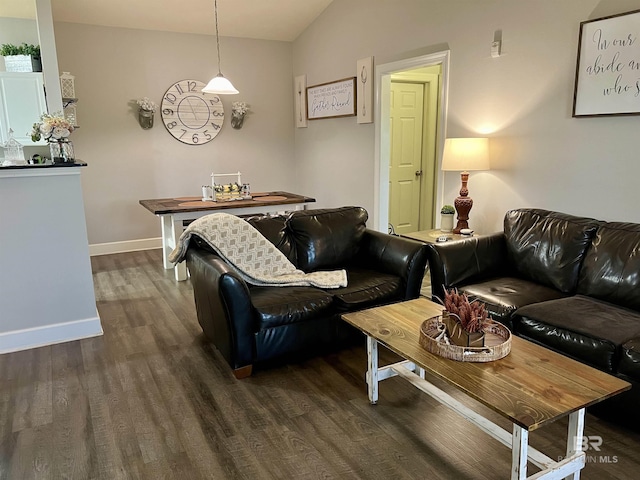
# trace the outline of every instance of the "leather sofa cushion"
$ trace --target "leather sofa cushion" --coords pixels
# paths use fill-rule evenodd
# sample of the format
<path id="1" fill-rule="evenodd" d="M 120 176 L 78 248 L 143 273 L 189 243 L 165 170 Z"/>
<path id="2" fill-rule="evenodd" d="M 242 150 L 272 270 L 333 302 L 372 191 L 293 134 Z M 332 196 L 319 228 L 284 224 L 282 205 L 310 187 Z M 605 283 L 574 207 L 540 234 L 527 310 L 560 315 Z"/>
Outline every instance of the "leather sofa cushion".
<path id="1" fill-rule="evenodd" d="M 327 293 L 333 295 L 335 304 L 338 310 L 342 312 L 358 310 L 370 306 L 383 304 L 401 298 L 402 294 L 401 282 L 400 277 L 394 275 L 382 273 L 367 269 L 356 267 L 347 267 L 348 286 L 342 288 L 326 290 Z"/>
<path id="2" fill-rule="evenodd" d="M 592 245 L 584 260 L 580 275 L 578 287 L 578 293 L 586 295 L 636 310 L 640 310 L 640 225 L 625 223 L 605 223 L 598 229 Z"/>
<path id="3" fill-rule="evenodd" d="M 638 381 L 640 381 L 640 337 L 638 337 L 625 342 L 622 346 L 621 355 L 618 372 Z"/>
<path id="4" fill-rule="evenodd" d="M 258 320 L 257 331 L 289 324 L 306 321 L 319 317 L 330 315 L 332 311 L 333 299 L 331 295 L 320 289 L 312 287 L 255 287 L 250 287 L 251 302 L 254 308 Z"/>
<path id="5" fill-rule="evenodd" d="M 590 218 L 577 217 L 561 213 L 538 209 L 520 209 L 507 212 L 504 221 L 504 231 L 509 261 L 517 270 L 518 276 L 567 293 L 574 293 L 577 286 L 579 270 L 585 253 L 593 238 L 600 222 Z"/>
<path id="6" fill-rule="evenodd" d="M 473 299 L 477 299 L 485 304 L 492 318 L 504 324 L 509 328 L 513 329 L 512 320 L 513 312 L 521 307 L 532 303 L 562 298 L 566 295 L 554 289 L 519 278 L 507 277 L 501 277 L 482 282 L 460 287 L 459 291 L 466 293 Z"/>
<path id="7" fill-rule="evenodd" d="M 315 271 L 321 269 L 341 268 L 357 254 L 359 245 L 365 230 L 365 226 L 368 216 L 366 210 L 360 207 L 341 207 L 343 208 L 297 211 L 292 213 L 286 223 L 295 243 L 298 268 L 306 272 Z"/>
<path id="8" fill-rule="evenodd" d="M 623 343 L 635 337 L 640 337 L 640 313 L 580 295 L 528 305 L 517 310 L 515 314 L 519 317 L 515 327 L 518 334 L 608 372 L 615 372 L 618 355 Z"/>

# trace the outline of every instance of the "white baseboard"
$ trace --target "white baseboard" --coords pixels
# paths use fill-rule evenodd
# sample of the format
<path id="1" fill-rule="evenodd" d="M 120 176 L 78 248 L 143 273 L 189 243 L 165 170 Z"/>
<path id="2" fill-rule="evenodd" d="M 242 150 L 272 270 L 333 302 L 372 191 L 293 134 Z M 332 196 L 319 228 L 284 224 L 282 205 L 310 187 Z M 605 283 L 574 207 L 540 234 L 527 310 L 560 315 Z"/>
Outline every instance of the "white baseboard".
<path id="1" fill-rule="evenodd" d="M 77 340 L 102 335 L 103 332 L 98 314 L 96 313 L 96 317 L 80 320 L 8 332 L 0 334 L 0 354 L 8 353 Z"/>
<path id="2" fill-rule="evenodd" d="M 162 240 L 160 236 L 156 238 L 152 238 L 126 241 L 95 244 L 89 245 L 89 252 L 91 256 L 130 252 L 153 249 L 162 248 Z"/>

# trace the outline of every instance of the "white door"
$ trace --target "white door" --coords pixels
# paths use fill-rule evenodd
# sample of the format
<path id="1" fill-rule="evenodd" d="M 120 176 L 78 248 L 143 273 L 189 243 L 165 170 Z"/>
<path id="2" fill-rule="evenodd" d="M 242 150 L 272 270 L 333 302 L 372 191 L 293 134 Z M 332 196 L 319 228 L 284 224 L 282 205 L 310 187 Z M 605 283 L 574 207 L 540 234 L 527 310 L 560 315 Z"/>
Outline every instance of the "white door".
<path id="1" fill-rule="evenodd" d="M 420 230 L 420 221 L 422 161 L 424 90 L 424 85 L 415 83 L 403 83 L 391 82 L 391 102 L 390 145 L 391 149 L 389 177 L 389 222 L 397 234 L 413 232 Z"/>

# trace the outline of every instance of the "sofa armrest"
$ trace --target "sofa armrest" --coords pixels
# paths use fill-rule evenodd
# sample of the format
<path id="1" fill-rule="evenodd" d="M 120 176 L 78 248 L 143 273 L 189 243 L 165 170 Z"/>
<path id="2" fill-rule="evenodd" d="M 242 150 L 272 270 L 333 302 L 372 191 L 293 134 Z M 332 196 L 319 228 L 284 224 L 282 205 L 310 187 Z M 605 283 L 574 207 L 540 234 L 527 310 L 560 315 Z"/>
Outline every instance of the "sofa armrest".
<path id="1" fill-rule="evenodd" d="M 500 232 L 494 234 L 469 238 L 458 241 L 439 243 L 429 245 L 429 266 L 431 278 L 432 298 L 436 301 L 444 297 L 444 289 L 453 288 L 461 286 L 488 278 L 507 275 L 510 270 L 504 234 Z"/>
<path id="2" fill-rule="evenodd" d="M 425 271 L 428 253 L 426 245 L 420 242 L 367 229 L 362 238 L 357 258 L 358 264 L 370 267 L 374 266 L 376 270 L 400 276 L 404 289 L 404 300 L 418 298 Z"/>
<path id="3" fill-rule="evenodd" d="M 190 246 L 187 252 L 187 266 L 191 276 L 198 320 L 207 338 L 212 341 L 234 370 L 251 365 L 255 356 L 253 347 L 254 317 L 248 286 L 217 254 L 199 248 Z"/>

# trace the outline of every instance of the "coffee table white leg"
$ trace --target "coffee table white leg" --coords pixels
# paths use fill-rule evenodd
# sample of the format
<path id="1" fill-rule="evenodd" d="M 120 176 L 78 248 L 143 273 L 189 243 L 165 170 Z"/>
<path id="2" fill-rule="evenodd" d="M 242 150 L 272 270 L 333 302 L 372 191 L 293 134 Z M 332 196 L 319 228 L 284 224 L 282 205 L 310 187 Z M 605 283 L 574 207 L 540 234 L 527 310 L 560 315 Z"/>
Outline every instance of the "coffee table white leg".
<path id="1" fill-rule="evenodd" d="M 528 441 L 528 430 L 525 429 L 516 424 L 513 424 L 512 447 L 512 463 L 511 480 L 522 480 L 527 478 Z"/>
<path id="2" fill-rule="evenodd" d="M 378 398 L 378 343 L 372 336 L 367 336 L 367 344 L 368 366 L 367 376 L 368 392 L 369 399 L 371 404 L 376 405 Z"/>
<path id="3" fill-rule="evenodd" d="M 582 451 L 583 438 L 584 432 L 585 409 L 583 408 L 570 414 L 569 419 L 567 445 L 567 458 L 576 454 L 577 453 Z M 566 477 L 566 479 L 575 480 L 579 480 L 580 476 L 580 472 L 579 470 Z"/>

